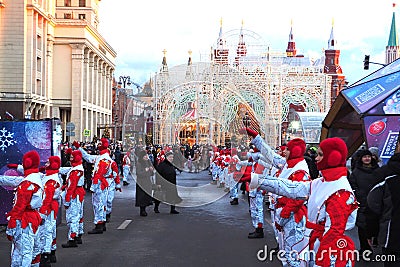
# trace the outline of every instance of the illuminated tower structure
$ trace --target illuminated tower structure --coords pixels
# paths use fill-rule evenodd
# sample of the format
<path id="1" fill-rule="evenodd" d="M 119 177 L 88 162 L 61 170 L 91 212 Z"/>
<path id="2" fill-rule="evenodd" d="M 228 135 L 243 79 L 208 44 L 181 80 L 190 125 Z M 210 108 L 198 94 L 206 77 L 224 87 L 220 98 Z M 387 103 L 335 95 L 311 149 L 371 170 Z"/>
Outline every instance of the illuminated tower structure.
<path id="1" fill-rule="evenodd" d="M 243 19 L 242 21 L 242 25 L 240 31 L 239 40 L 236 52 L 236 56 L 235 58 L 234 65 L 237 66 L 239 65 L 239 61 L 241 57 L 245 57 L 247 54 L 247 48 L 244 40 L 243 27 Z"/>
<path id="2" fill-rule="evenodd" d="M 385 64 L 389 64 L 400 57 L 400 48 L 398 40 L 398 36 L 396 27 L 395 14 L 394 8 L 396 7 L 395 3 L 393 3 L 393 12 L 392 17 L 391 26 L 388 43 L 386 47 L 386 55 Z"/>
<path id="3" fill-rule="evenodd" d="M 291 20 L 291 25 L 288 44 L 286 51 L 287 58 L 288 57 L 295 57 L 297 53 L 296 46 L 294 39 L 293 32 L 293 23 Z"/>
<path id="4" fill-rule="evenodd" d="M 332 26 L 329 40 L 328 41 L 328 47 L 325 51 L 325 60 L 324 73 L 325 73 L 332 77 L 331 92 L 331 104 L 333 103 L 340 91 L 344 88 L 346 84 L 345 77 L 343 73 L 342 69 L 339 63 L 340 50 L 336 48 L 337 43 L 334 37 L 334 33 L 333 28 L 334 24 L 332 20 Z"/>
<path id="5" fill-rule="evenodd" d="M 229 63 L 228 61 L 229 49 L 226 48 L 226 42 L 223 35 L 222 24 L 222 19 L 221 17 L 220 24 L 220 28 L 219 35 L 217 43 L 217 48 L 215 49 L 214 50 L 213 54 L 214 58 L 213 58 L 215 63 L 217 64 L 228 65 Z"/>

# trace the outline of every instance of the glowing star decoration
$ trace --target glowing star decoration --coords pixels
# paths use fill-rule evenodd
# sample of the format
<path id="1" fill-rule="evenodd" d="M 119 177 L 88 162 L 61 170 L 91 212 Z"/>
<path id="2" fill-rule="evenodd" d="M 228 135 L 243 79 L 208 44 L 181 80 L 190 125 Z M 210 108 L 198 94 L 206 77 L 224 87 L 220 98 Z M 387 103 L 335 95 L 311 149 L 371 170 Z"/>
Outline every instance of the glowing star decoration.
<path id="1" fill-rule="evenodd" d="M 9 147 L 17 143 L 16 140 L 13 139 L 14 133 L 12 133 L 8 131 L 3 127 L 4 128 L 0 130 L 0 149 L 3 151 Z"/>
<path id="2" fill-rule="evenodd" d="M 39 149 L 47 149 L 51 147 L 51 142 L 48 141 L 51 140 L 51 132 L 45 121 L 42 122 L 26 123 L 25 128 L 25 134 L 28 141 L 35 147 Z"/>
<path id="3" fill-rule="evenodd" d="M 369 134 L 374 136 L 379 135 L 386 129 L 386 125 L 387 119 L 385 118 L 381 120 L 378 120 L 374 122 L 369 126 L 368 130 Z"/>

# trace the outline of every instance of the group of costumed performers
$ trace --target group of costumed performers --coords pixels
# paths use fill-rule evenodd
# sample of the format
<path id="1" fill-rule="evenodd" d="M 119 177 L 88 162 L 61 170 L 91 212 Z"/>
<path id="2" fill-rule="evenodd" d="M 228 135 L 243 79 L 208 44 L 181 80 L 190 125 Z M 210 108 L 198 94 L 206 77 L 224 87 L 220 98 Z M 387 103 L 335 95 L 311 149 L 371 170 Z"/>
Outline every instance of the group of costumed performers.
<path id="1" fill-rule="evenodd" d="M 117 163 L 110 158 L 110 150 L 108 149 L 109 143 L 106 138 L 101 138 L 101 144 L 99 147 L 99 151 L 100 155 L 90 155 L 82 148 L 78 142 L 73 142 L 73 146 L 78 149 L 82 153 L 82 157 L 88 162 L 94 164 L 94 172 L 90 189 L 92 193 L 92 202 L 94 213 L 94 220 L 95 228 L 87 233 L 90 234 L 102 234 L 106 229 L 106 222 L 109 222 L 111 216 L 113 199 L 115 195 L 115 191 L 122 191 L 121 188 L 119 172 Z"/>
<path id="2" fill-rule="evenodd" d="M 115 190 L 121 191 L 117 164 L 110 158 L 107 139 L 101 138 L 100 156 L 89 156 L 76 141 L 72 144 L 79 150 L 68 149 L 66 154 L 70 156 L 71 167 L 61 167 L 60 156 L 50 156 L 44 166 L 40 167 L 40 157 L 37 151 L 33 150 L 23 154 L 22 165 L 10 163 L 7 167 L 15 170 L 22 175 L 0 175 L 0 185 L 15 188 L 15 195 L 12 209 L 7 214 L 8 225 L 6 230 L 7 238 L 12 242 L 11 261 L 11 267 L 23 266 L 48 267 L 56 261 L 56 224 L 59 208 L 62 202 L 66 210 L 66 221 L 69 228 L 67 243 L 61 245 L 65 248 L 77 247 L 77 244 L 82 244 L 83 226 L 83 208 L 85 192 L 84 187 L 84 172 L 82 164 L 82 157 L 95 164 L 95 168 L 91 190 L 95 217 L 95 228 L 89 234 L 103 233 L 106 229 L 105 223 L 110 218 Z M 65 185 L 62 185 L 61 173 L 67 176 Z"/>
<path id="3" fill-rule="evenodd" d="M 43 169 L 39 169 L 40 161 L 40 157 L 37 151 L 32 150 L 24 154 L 22 161 L 22 166 L 17 164 L 7 164 L 9 168 L 16 169 L 21 175 L 14 176 L 4 175 L 0 175 L 0 185 L 7 186 L 15 188 L 15 195 L 12 209 L 7 214 L 8 225 L 6 230 L 7 238 L 12 242 L 11 261 L 11 266 L 50 266 L 50 262 L 56 262 L 56 221 L 60 200 L 61 181 L 58 176 L 58 172 L 61 162 L 60 158 L 56 156 L 50 156 Z M 45 169 L 45 175 L 39 171 Z"/>
<path id="4" fill-rule="evenodd" d="M 267 161 L 272 163 L 278 168 L 277 175 L 252 175 L 249 189 L 261 189 L 279 196 L 275 205 L 275 228 L 282 234 L 280 246 L 285 251 L 284 266 L 324 266 L 347 267 L 354 266 L 355 256 L 354 257 L 355 246 L 351 238 L 345 235 L 345 231 L 354 227 L 358 205 L 347 178 L 346 158 L 348 153 L 346 145 L 341 138 L 329 138 L 322 141 L 318 149 L 316 160 L 318 169 L 322 176 L 310 181 L 307 165 L 303 157 L 305 150 L 305 142 L 300 139 L 294 139 L 288 142 L 284 158 L 273 151 L 257 132 L 249 128 L 245 128 L 241 133 L 246 133 L 253 138 L 252 142 Z"/>

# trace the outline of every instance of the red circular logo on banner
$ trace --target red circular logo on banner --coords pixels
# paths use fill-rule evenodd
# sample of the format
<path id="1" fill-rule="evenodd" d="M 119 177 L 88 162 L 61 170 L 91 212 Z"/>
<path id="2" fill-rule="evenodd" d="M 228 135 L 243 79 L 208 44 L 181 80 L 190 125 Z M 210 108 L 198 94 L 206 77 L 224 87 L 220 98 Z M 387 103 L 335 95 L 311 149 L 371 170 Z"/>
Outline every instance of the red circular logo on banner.
<path id="1" fill-rule="evenodd" d="M 378 120 L 374 122 L 369 126 L 368 131 L 370 135 L 378 135 L 382 133 L 385 130 L 386 126 L 386 119 L 381 119 L 383 120 Z"/>

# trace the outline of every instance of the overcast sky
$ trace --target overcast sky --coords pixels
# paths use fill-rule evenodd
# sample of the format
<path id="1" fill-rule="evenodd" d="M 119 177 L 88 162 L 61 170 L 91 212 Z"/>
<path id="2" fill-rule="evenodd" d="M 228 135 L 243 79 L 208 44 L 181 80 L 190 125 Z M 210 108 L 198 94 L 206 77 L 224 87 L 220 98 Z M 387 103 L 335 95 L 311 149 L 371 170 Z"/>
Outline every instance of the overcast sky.
<path id="1" fill-rule="evenodd" d="M 319 58 L 327 47 L 333 20 L 334 24 L 334 34 L 337 41 L 337 46 L 341 51 L 340 63 L 350 85 L 378 68 L 378 65 L 370 65 L 370 71 L 363 70 L 364 54 L 370 54 L 372 62 L 385 63 L 385 50 L 388 40 L 393 10 L 400 15 L 399 5 L 392 7 L 393 0 L 337 0 L 333 1 L 319 0 L 288 0 L 284 1 L 258 0 L 212 0 L 193 1 L 165 0 L 101 0 L 99 13 L 100 19 L 99 31 L 117 53 L 115 76 L 128 75 L 137 83 L 142 84 L 158 71 L 162 62 L 163 50 L 167 49 L 167 62 L 169 67 L 187 63 L 189 50 L 193 51 L 192 58 L 194 62 L 199 61 L 210 51 L 210 47 L 214 46 L 218 37 L 221 17 L 224 32 L 240 29 L 243 20 L 243 28 L 256 33 L 257 41 L 270 46 L 272 50 L 285 52 L 292 20 L 293 32 L 298 54 L 303 54 L 312 58 Z M 255 38 L 244 40 L 248 43 L 254 42 Z"/>

